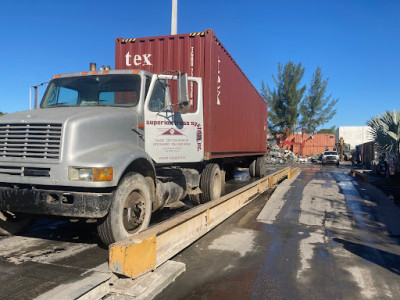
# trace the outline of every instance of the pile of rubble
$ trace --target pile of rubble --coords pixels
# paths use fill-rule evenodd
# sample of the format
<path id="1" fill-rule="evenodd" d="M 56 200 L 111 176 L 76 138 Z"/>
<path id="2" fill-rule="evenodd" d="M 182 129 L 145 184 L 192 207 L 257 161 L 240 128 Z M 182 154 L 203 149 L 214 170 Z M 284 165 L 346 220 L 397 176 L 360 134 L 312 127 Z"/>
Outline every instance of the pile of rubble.
<path id="1" fill-rule="evenodd" d="M 289 150 L 286 150 L 281 148 L 275 144 L 271 144 L 273 145 L 268 145 L 267 164 L 284 164 L 305 163 L 310 163 L 311 161 L 311 157 L 307 157 L 303 158 Z"/>

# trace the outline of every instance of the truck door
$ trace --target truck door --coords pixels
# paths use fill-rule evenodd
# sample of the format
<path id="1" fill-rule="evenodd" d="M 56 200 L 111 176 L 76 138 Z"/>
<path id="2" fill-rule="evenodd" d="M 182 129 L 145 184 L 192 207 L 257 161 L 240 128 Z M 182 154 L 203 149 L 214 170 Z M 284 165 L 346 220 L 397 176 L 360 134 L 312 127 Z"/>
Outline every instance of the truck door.
<path id="1" fill-rule="evenodd" d="M 203 103 L 201 78 L 189 78 L 189 84 L 197 87 L 195 90 L 195 103 L 192 103 L 192 108 L 187 114 L 182 114 L 176 111 L 176 105 L 172 104 L 170 94 L 169 83 L 172 84 L 176 82 L 176 76 L 166 75 L 153 75 L 148 94 L 145 103 L 144 113 L 145 119 L 145 150 L 152 158 L 157 163 L 165 163 L 169 164 L 174 163 L 199 162 L 203 160 L 204 156 L 203 127 Z"/>

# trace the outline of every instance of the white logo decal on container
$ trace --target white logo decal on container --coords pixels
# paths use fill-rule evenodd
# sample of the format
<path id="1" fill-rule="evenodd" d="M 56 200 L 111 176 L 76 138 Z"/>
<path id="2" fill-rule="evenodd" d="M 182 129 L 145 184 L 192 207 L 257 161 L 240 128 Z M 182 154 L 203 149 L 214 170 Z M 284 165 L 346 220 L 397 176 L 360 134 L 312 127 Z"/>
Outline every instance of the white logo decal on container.
<path id="1" fill-rule="evenodd" d="M 146 54 L 140 55 L 136 54 L 135 56 L 134 54 L 132 61 L 135 67 L 136 66 L 150 66 L 153 64 L 150 62 L 150 58 L 152 54 Z M 132 66 L 131 60 L 132 56 L 129 51 L 127 53 L 125 56 L 126 67 L 127 66 Z"/>
<path id="2" fill-rule="evenodd" d="M 221 83 L 220 72 L 220 68 L 219 68 L 221 60 L 219 59 L 219 55 L 218 58 L 218 69 L 217 86 L 217 105 L 221 105 L 219 95 L 220 97 L 221 92 L 220 87 L 221 89 Z"/>

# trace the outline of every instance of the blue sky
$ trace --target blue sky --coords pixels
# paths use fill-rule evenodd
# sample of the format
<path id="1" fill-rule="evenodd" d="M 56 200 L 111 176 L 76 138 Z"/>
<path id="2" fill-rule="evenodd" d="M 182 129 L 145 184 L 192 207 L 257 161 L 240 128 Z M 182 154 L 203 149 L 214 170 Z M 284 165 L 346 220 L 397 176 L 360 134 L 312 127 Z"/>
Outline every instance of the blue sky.
<path id="1" fill-rule="evenodd" d="M 285 63 L 290 60 L 302 63 L 306 70 L 303 81 L 308 87 L 312 74 L 319 64 L 325 77 L 329 77 L 328 92 L 339 99 L 336 117 L 323 127 L 365 125 L 366 120 L 387 110 L 400 109 L 399 89 L 400 51 L 400 1 L 393 0 L 296 0 L 254 1 L 218 0 L 186 1 L 178 0 L 178 33 L 197 32 L 209 28 L 213 30 L 256 88 L 260 90 L 262 81 L 273 86 L 272 75 L 277 73 L 277 62 Z M 171 0 L 136 1 L 48 0 L 25 1 L 2 0 L 0 5 L 1 16 L 0 21 L 1 35 L 0 60 L 1 64 L 0 79 L 1 96 L 0 111 L 10 113 L 29 108 L 29 86 L 48 81 L 54 74 L 87 70 L 90 62 L 114 66 L 114 42 L 116 37 L 130 38 L 170 34 Z"/>

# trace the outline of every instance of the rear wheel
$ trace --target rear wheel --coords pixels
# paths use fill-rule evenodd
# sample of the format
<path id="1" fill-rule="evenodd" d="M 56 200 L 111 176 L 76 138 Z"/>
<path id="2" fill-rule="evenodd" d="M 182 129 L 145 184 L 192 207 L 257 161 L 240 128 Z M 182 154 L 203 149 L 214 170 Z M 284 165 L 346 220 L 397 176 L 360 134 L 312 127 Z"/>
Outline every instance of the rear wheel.
<path id="1" fill-rule="evenodd" d="M 198 205 L 217 199 L 221 196 L 223 183 L 222 180 L 222 176 L 221 171 L 218 164 L 213 163 L 207 164 L 200 177 L 200 188 L 202 192 L 201 194 L 193 195 L 189 195 L 189 199 L 194 205 Z"/>
<path id="2" fill-rule="evenodd" d="M 256 177 L 264 177 L 266 170 L 266 165 L 264 157 L 258 157 L 255 161 L 255 173 Z"/>
<path id="3" fill-rule="evenodd" d="M 146 180 L 141 174 L 135 173 L 128 173 L 122 180 L 115 192 L 114 198 L 109 213 L 101 223 L 97 227 L 99 235 L 105 245 L 109 245 L 113 243 L 124 239 L 147 228 L 150 222 L 152 209 L 151 190 Z"/>
<path id="4" fill-rule="evenodd" d="M 0 235 L 13 235 L 21 233 L 28 230 L 31 225 L 35 222 L 35 218 L 29 215 L 24 214 L 20 213 L 15 213 L 0 211 Z"/>
<path id="5" fill-rule="evenodd" d="M 251 177 L 256 177 L 256 170 L 255 163 L 256 165 L 256 160 L 254 160 L 249 166 L 249 173 Z"/>

